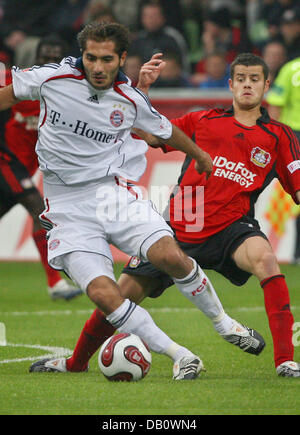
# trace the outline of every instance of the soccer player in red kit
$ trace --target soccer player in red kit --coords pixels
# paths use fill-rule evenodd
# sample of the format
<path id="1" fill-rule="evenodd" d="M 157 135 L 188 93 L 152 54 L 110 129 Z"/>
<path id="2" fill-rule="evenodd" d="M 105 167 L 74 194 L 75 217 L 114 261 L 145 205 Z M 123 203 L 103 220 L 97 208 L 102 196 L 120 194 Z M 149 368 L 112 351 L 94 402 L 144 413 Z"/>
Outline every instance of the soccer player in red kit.
<path id="1" fill-rule="evenodd" d="M 83 292 L 79 289 L 74 287 L 61 277 L 60 273 L 49 266 L 47 259 L 47 250 L 46 231 L 40 226 L 39 215 L 45 209 L 42 197 L 31 178 L 38 168 L 38 160 L 35 151 L 35 147 L 37 140 L 40 108 L 39 101 L 21 101 L 12 107 L 9 120 L 5 125 L 4 137 L 6 145 L 0 145 L 0 192 L 1 196 L 0 207 L 0 220 L 15 204 L 22 204 L 33 218 L 33 229 L 32 236 L 39 253 L 47 277 L 48 291 L 52 299 L 62 298 L 69 300 Z M 65 49 L 63 41 L 53 37 L 46 37 L 39 42 L 36 54 L 36 66 L 51 63 L 57 63 L 64 57 Z M 12 82 L 11 71 L 6 71 L 6 85 Z"/>
<path id="2" fill-rule="evenodd" d="M 278 178 L 284 188 L 293 198 L 296 203 L 300 203 L 300 150 L 299 143 L 289 127 L 270 118 L 267 112 L 261 105 L 265 93 L 269 89 L 268 67 L 260 57 L 247 53 L 238 56 L 232 64 L 229 85 L 233 95 L 233 106 L 228 110 L 215 109 L 190 113 L 172 122 L 181 129 L 212 157 L 214 163 L 213 174 L 208 178 L 196 172 L 193 160 L 186 158 L 176 187 L 170 199 L 167 219 L 175 233 L 179 246 L 203 268 L 216 270 L 236 285 L 243 285 L 252 274 L 258 278 L 264 293 L 265 307 L 273 340 L 275 365 L 277 374 L 284 377 L 300 377 L 300 365 L 294 361 L 294 350 L 292 339 L 293 316 L 291 312 L 288 287 L 271 246 L 254 217 L 254 205 L 259 195 L 274 177 Z M 156 269 L 150 263 L 138 263 L 135 257 L 125 267 L 119 281 L 123 294 L 138 302 L 148 296 L 157 297 L 173 283 L 169 276 Z M 95 311 L 86 323 L 77 343 L 72 357 L 66 360 L 66 371 L 82 371 L 86 369 L 89 358 L 113 331 L 99 310 Z M 145 92 L 158 75 L 160 68 L 153 59 L 142 67 L 139 88 Z M 193 221 L 189 220 L 197 208 L 197 187 L 204 187 L 204 226 L 197 228 L 199 215 Z M 150 135 L 138 132 L 151 146 L 161 146 L 167 153 L 174 150 L 160 143 Z M 178 206 L 181 202 L 185 206 L 183 216 L 178 213 Z M 184 201 L 186 192 L 191 197 Z"/>

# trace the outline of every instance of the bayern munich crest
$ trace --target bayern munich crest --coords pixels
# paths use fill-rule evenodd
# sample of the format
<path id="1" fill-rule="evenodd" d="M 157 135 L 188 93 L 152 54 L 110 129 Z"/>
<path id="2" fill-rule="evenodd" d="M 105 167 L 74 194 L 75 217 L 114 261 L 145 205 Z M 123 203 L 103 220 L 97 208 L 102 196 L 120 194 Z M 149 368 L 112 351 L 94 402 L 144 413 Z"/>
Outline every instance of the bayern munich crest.
<path id="1" fill-rule="evenodd" d="M 267 166 L 267 165 L 271 160 L 271 156 L 269 152 L 267 152 L 262 149 L 258 147 L 256 147 L 252 149 L 251 154 L 251 161 L 256 165 L 263 168 Z"/>
<path id="2" fill-rule="evenodd" d="M 56 249 L 60 244 L 60 241 L 57 239 L 55 239 L 51 241 L 49 245 L 49 250 L 51 250 L 51 251 Z"/>
<path id="3" fill-rule="evenodd" d="M 115 127 L 118 127 L 122 125 L 124 119 L 124 115 L 121 111 L 117 110 L 114 110 L 110 115 L 110 120 L 111 124 Z"/>

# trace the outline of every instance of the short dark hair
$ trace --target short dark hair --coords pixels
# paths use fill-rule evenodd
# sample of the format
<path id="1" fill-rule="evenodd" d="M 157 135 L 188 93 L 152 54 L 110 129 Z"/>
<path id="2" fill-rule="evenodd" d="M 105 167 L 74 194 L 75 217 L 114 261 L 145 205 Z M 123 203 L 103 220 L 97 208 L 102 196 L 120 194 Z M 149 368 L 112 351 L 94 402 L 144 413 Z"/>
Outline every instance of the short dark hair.
<path id="1" fill-rule="evenodd" d="M 61 49 L 62 53 L 62 57 L 66 57 L 68 50 L 68 43 L 59 36 L 54 34 L 51 34 L 40 39 L 36 49 L 36 57 L 39 58 L 42 47 L 47 46 L 51 46 L 51 47 L 55 46 L 59 46 Z"/>
<path id="2" fill-rule="evenodd" d="M 240 53 L 234 60 L 231 64 L 230 67 L 230 76 L 233 81 L 234 74 L 234 70 L 236 65 L 252 66 L 256 66 L 258 65 L 262 66 L 263 69 L 264 79 L 267 80 L 269 73 L 269 69 L 267 65 L 264 60 L 260 57 L 252 53 Z"/>
<path id="3" fill-rule="evenodd" d="M 129 45 L 129 33 L 128 29 L 124 26 L 118 23 L 107 23 L 103 22 L 101 23 L 93 21 L 85 26 L 82 31 L 78 34 L 77 38 L 80 49 L 83 51 L 86 49 L 87 40 L 93 40 L 97 42 L 101 42 L 109 40 L 115 42 L 116 51 L 120 57 L 124 51 L 128 51 Z"/>

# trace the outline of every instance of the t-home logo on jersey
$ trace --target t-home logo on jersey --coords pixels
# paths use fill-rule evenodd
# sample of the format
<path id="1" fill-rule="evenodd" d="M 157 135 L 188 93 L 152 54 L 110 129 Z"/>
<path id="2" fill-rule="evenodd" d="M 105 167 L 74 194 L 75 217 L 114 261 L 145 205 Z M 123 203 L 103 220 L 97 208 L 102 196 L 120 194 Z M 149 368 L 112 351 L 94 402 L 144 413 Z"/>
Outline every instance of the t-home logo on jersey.
<path id="1" fill-rule="evenodd" d="M 257 175 L 246 168 L 244 163 L 240 162 L 229 161 L 226 157 L 220 156 L 216 156 L 213 162 L 213 164 L 216 168 L 213 175 L 219 177 L 226 178 L 234 182 L 238 182 L 241 186 L 250 187 L 254 183 L 254 179 Z"/>
<path id="2" fill-rule="evenodd" d="M 49 115 L 51 124 L 56 126 L 60 126 L 70 128 L 74 134 L 80 135 L 96 141 L 99 142 L 108 143 L 115 139 L 118 136 L 109 133 L 100 131 L 90 127 L 87 121 L 76 120 L 76 122 L 68 122 L 63 119 L 60 113 L 54 110 L 51 110 Z"/>

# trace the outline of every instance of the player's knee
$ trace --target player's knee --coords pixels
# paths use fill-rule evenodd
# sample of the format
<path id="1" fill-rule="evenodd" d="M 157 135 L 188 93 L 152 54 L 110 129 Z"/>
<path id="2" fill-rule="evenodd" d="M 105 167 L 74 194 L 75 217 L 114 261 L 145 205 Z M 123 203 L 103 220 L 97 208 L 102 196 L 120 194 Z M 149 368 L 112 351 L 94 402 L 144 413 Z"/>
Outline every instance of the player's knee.
<path id="1" fill-rule="evenodd" d="M 167 273 L 171 276 L 181 278 L 187 275 L 192 267 L 192 265 L 188 257 L 182 252 L 178 246 L 174 243 L 175 244 L 171 248 L 157 252 L 155 256 L 152 257 L 152 261 L 149 259 L 156 267 L 163 271 Z"/>
<path id="2" fill-rule="evenodd" d="M 117 309 L 123 301 L 118 288 L 114 282 L 108 277 L 104 276 L 100 276 L 92 280 L 89 284 L 87 288 L 87 294 L 92 301 L 107 315 Z"/>
<path id="3" fill-rule="evenodd" d="M 267 276 L 271 276 L 271 275 L 279 273 L 279 268 L 277 259 L 275 255 L 272 251 L 264 251 L 260 256 L 257 262 L 256 267 L 258 273 Z"/>

